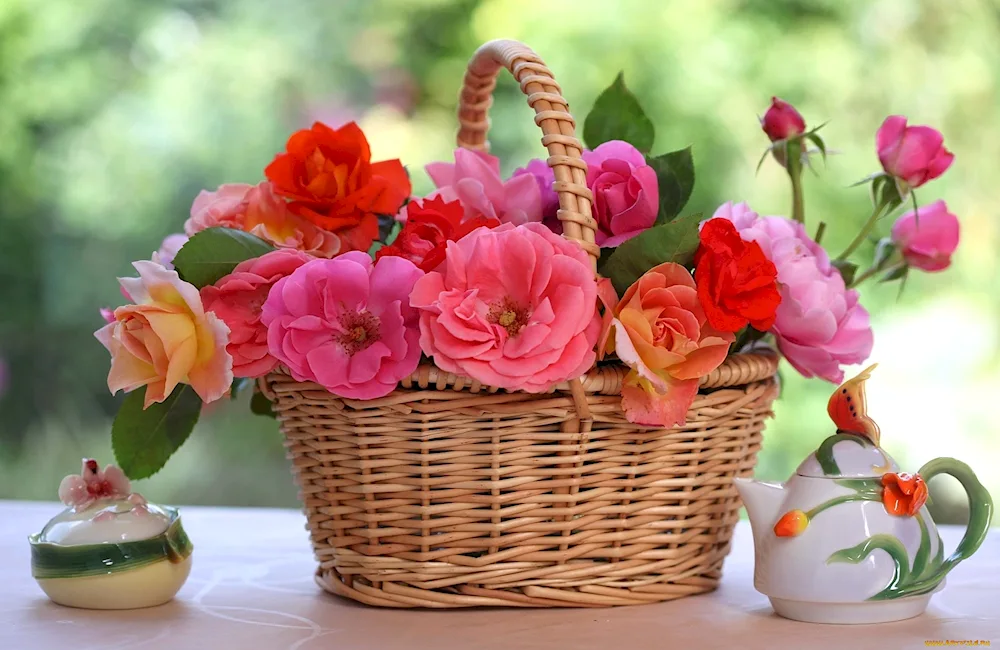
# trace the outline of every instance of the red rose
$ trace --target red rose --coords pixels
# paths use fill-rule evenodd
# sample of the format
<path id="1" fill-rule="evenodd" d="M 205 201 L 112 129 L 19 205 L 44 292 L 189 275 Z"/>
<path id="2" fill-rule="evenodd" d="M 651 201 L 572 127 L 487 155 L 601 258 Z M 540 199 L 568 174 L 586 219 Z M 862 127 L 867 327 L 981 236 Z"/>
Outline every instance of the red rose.
<path id="1" fill-rule="evenodd" d="M 735 332 L 750 324 L 759 331 L 766 331 L 774 325 L 777 307 L 781 301 L 777 286 L 777 271 L 775 266 L 766 256 L 758 243 L 743 240 L 732 222 L 723 218 L 713 218 L 703 224 L 700 234 L 701 243 L 695 257 L 695 277 L 699 299 L 711 325 L 720 331 Z"/>
<path id="2" fill-rule="evenodd" d="M 479 216 L 462 222 L 464 208 L 459 201 L 445 202 L 441 197 L 422 200 L 422 205 L 415 201 L 407 205 L 407 220 L 393 243 L 378 250 L 376 254 L 376 259 L 387 255 L 404 257 L 426 272 L 433 270 L 445 259 L 446 245 L 448 241 L 457 241 L 477 228 L 484 226 L 492 229 L 501 223 L 496 219 Z"/>
<path id="3" fill-rule="evenodd" d="M 395 215 L 411 192 L 411 186 L 407 173 L 398 159 L 372 163 L 368 142 L 360 128 L 353 121 L 336 130 L 318 122 L 308 130 L 301 130 L 292 135 L 286 144 L 286 152 L 278 154 L 264 172 L 278 194 L 288 198 L 291 211 L 323 229 L 339 234 L 344 246 L 340 251 L 357 250 L 367 251 L 378 234 L 378 215 Z"/>

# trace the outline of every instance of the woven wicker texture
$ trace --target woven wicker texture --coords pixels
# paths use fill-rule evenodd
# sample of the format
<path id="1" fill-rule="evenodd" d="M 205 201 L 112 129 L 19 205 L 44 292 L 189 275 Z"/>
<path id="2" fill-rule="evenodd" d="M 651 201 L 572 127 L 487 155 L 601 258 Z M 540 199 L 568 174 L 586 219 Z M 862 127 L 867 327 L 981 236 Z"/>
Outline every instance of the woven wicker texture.
<path id="1" fill-rule="evenodd" d="M 752 475 L 766 417 L 777 393 L 775 356 L 767 354 L 734 354 L 706 378 L 683 426 L 671 429 L 640 428 L 624 419 L 619 392 L 626 369 L 616 364 L 599 365 L 582 378 L 556 386 L 547 394 L 508 393 L 424 364 L 388 396 L 368 401 L 341 399 L 316 384 L 297 382 L 280 370 L 260 380 L 260 387 L 274 404 L 306 513 L 313 547 L 320 564 L 316 580 L 326 590 L 375 606 L 444 608 L 477 606 L 582 607 L 642 604 L 709 591 L 717 585 L 740 505 L 732 478 Z M 532 51 L 515 41 L 497 41 L 485 44 L 471 60 L 460 98 L 460 146 L 486 151 L 487 112 L 499 69 L 511 70 L 535 111 L 555 176 L 564 231 L 594 257 L 598 253 L 580 143 L 575 139 L 573 118 L 550 71 Z"/>

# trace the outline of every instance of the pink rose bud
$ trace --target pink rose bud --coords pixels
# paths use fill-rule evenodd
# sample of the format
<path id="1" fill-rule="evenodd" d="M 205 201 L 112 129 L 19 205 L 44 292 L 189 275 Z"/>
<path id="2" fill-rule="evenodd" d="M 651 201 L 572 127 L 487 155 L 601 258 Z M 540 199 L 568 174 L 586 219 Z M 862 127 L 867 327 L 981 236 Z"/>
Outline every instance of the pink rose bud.
<path id="1" fill-rule="evenodd" d="M 911 188 L 915 188 L 943 174 L 952 163 L 955 156 L 943 146 L 943 136 L 939 131 L 927 126 L 907 126 L 907 119 L 903 116 L 889 116 L 878 130 L 876 136 L 877 153 L 884 170 L 890 175 L 903 181 Z"/>
<path id="2" fill-rule="evenodd" d="M 959 242 L 959 222 L 956 216 L 949 212 L 944 201 L 940 200 L 929 205 L 919 208 L 918 212 L 910 211 L 899 217 L 892 228 L 891 234 L 892 240 L 899 248 L 907 264 L 928 272 L 942 271 L 950 266 L 951 258 Z"/>
<path id="3" fill-rule="evenodd" d="M 786 139 L 802 134 L 806 128 L 806 124 L 800 113 L 790 104 L 776 97 L 772 97 L 772 103 L 761 121 L 762 128 L 772 142 Z"/>

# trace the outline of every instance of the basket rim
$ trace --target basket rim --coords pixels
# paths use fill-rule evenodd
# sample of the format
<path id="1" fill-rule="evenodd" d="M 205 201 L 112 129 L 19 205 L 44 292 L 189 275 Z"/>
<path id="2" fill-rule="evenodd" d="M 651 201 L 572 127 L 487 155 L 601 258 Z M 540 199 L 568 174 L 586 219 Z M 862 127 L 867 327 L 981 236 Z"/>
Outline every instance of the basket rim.
<path id="1" fill-rule="evenodd" d="M 700 389 L 732 388 L 770 379 L 778 373 L 778 355 L 770 350 L 757 350 L 750 352 L 730 354 L 715 370 L 700 379 Z M 512 391 L 484 385 L 479 381 L 442 370 L 428 360 L 423 360 L 414 372 L 400 381 L 397 388 L 412 389 L 448 390 L 492 393 L 503 392 L 515 393 L 520 391 Z M 618 395 L 629 368 L 617 360 L 597 365 L 579 379 L 585 392 L 591 394 Z M 571 392 L 570 381 L 566 381 L 556 384 L 544 393 Z M 316 382 L 297 382 L 307 390 L 329 391 Z M 279 366 L 266 376 L 276 375 L 291 377 L 287 367 Z"/>

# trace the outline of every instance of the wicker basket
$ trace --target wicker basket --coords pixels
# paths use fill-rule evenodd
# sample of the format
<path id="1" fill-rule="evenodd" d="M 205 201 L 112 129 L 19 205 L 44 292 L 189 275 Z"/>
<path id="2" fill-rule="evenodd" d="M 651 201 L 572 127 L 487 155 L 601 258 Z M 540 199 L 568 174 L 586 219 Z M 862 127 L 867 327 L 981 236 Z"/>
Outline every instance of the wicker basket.
<path id="1" fill-rule="evenodd" d="M 765 420 L 776 395 L 776 357 L 766 354 L 732 355 L 705 379 L 684 426 L 667 430 L 631 425 L 621 411 L 619 391 L 626 369 L 615 364 L 597 366 L 582 378 L 556 386 L 548 395 L 500 391 L 424 364 L 386 398 L 364 401 L 338 398 L 315 384 L 297 382 L 279 370 L 260 383 L 275 406 L 303 500 L 314 549 L 320 565 L 316 579 L 324 589 L 371 605 L 395 607 L 548 606 L 613 606 L 662 601 L 711 590 L 717 585 L 740 505 L 731 479 L 752 474 Z M 480 48 L 471 62 L 461 94 L 459 146 L 486 150 L 487 112 L 499 68 L 509 68 L 535 110 L 556 179 L 565 234 L 597 255 L 581 145 L 574 136 L 574 121 L 551 73 L 530 49 L 513 41 L 494 41 Z"/>

